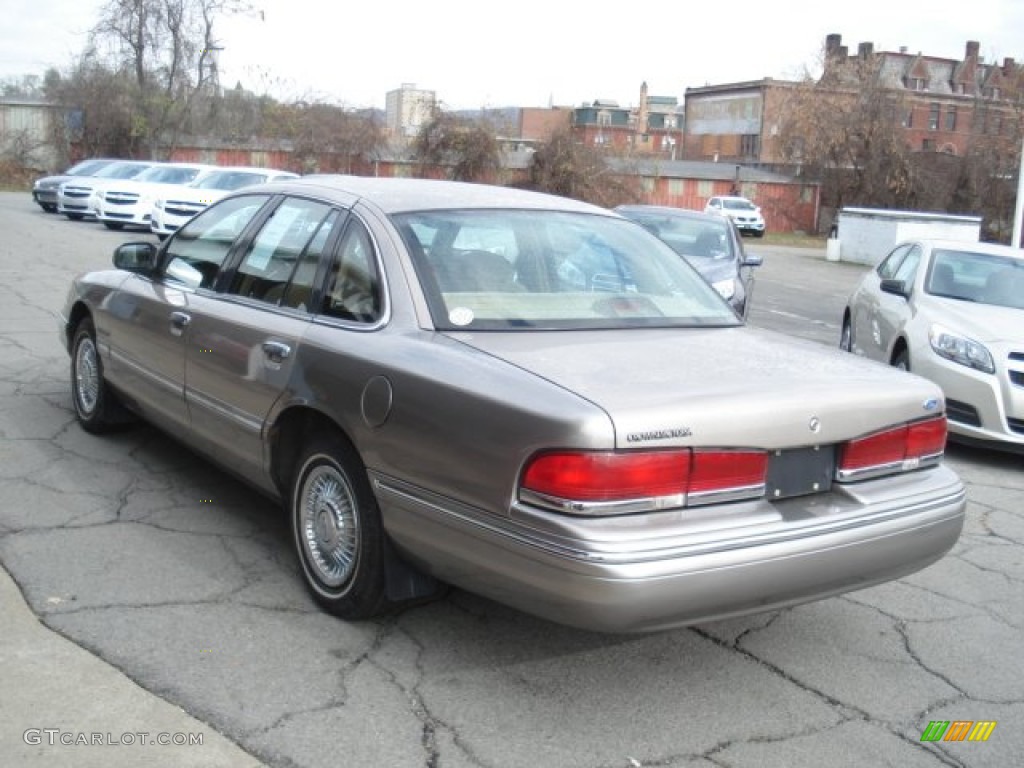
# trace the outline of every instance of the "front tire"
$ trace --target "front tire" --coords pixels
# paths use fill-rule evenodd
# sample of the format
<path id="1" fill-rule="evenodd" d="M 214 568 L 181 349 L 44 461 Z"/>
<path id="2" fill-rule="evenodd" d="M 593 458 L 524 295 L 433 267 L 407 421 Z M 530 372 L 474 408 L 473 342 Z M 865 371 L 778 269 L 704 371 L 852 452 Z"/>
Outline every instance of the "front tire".
<path id="1" fill-rule="evenodd" d="M 318 604 L 330 613 L 348 620 L 365 619 L 381 613 L 389 606 L 386 594 L 385 541 L 379 510 L 362 463 L 350 445 L 340 437 L 326 436 L 314 440 L 298 462 L 290 493 L 290 515 L 295 546 L 307 587 Z"/>
<path id="2" fill-rule="evenodd" d="M 900 352 L 895 355 L 892 361 L 892 366 L 903 371 L 910 371 L 909 351 L 905 349 L 901 349 Z"/>
<path id="3" fill-rule="evenodd" d="M 124 228 L 124 224 L 119 222 L 104 221 L 103 223 L 105 227 L 111 230 L 119 231 Z"/>
<path id="4" fill-rule="evenodd" d="M 96 341 L 95 332 L 92 320 L 87 317 L 80 321 L 75 330 L 71 350 L 71 383 L 72 399 L 78 421 L 86 431 L 97 434 L 109 431 L 124 422 L 126 414 L 104 380 L 103 367 Z"/>
<path id="5" fill-rule="evenodd" d="M 848 352 L 852 352 L 852 329 L 850 317 L 845 317 L 843 323 L 839 345 L 841 350 Z"/>

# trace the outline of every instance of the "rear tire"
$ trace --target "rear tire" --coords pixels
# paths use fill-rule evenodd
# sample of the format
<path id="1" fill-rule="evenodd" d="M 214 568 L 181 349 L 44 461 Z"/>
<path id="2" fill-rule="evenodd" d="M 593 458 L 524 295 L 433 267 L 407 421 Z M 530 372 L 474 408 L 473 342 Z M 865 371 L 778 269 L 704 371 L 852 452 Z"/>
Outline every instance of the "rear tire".
<path id="1" fill-rule="evenodd" d="M 390 606 L 386 593 L 385 538 L 379 510 L 362 463 L 352 447 L 339 436 L 321 436 L 314 439 L 298 461 L 291 487 L 289 509 L 294 542 L 306 585 L 316 602 L 328 612 L 347 620 L 365 619 L 380 614 Z"/>

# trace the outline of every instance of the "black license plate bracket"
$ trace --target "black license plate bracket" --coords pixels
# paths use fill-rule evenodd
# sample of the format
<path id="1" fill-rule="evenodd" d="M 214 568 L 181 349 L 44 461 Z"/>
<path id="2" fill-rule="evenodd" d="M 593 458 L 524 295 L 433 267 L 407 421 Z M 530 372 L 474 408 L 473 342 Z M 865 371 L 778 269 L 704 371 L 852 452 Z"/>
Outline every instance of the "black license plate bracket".
<path id="1" fill-rule="evenodd" d="M 804 448 L 770 451 L 766 486 L 767 499 L 780 499 L 830 491 L 835 471 L 835 452 L 833 446 L 813 446 Z"/>

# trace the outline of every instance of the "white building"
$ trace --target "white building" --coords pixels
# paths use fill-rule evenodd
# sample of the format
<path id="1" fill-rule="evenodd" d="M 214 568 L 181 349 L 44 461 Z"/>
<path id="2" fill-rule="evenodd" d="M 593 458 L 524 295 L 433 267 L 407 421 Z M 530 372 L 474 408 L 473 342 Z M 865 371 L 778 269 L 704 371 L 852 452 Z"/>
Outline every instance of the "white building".
<path id="1" fill-rule="evenodd" d="M 414 83 L 403 83 L 400 88 L 386 93 L 386 128 L 392 135 L 410 137 L 417 134 L 421 126 L 430 120 L 436 104 L 436 95 L 434 91 L 417 89 Z"/>

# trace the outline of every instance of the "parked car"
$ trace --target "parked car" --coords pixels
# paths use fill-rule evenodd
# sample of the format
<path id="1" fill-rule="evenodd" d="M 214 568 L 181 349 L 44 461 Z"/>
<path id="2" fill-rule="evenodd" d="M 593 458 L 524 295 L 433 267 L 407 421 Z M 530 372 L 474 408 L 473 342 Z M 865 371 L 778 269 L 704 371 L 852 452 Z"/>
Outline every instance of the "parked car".
<path id="1" fill-rule="evenodd" d="M 75 178 L 62 183 L 58 186 L 57 203 L 57 211 L 72 220 L 95 219 L 100 196 L 109 182 L 133 178 L 149 168 L 153 167 L 157 163 L 145 161 L 117 161 L 100 169 L 90 177 Z"/>
<path id="2" fill-rule="evenodd" d="M 844 313 L 840 346 L 846 350 L 919 374 L 937 383 L 945 392 L 951 437 L 959 440 L 1024 452 L 1024 250 L 1001 245 L 924 239 L 899 243 L 876 268 L 867 274 L 851 296 Z"/>
<path id="3" fill-rule="evenodd" d="M 734 221 L 741 234 L 750 234 L 756 237 L 763 237 L 765 230 L 765 222 L 759 207 L 745 197 L 735 196 L 717 196 L 711 198 L 705 206 L 705 212 L 728 216 Z"/>
<path id="4" fill-rule="evenodd" d="M 147 169 L 133 178 L 112 182 L 105 186 L 96 208 L 96 218 L 108 228 L 118 230 L 127 226 L 149 230 L 153 203 L 163 196 L 174 193 L 176 189 L 199 179 L 217 170 L 216 166 L 206 164 L 184 163 L 163 163 Z"/>
<path id="5" fill-rule="evenodd" d="M 154 201 L 150 215 L 150 230 L 161 239 L 173 233 L 197 213 L 234 190 L 247 186 L 281 180 L 298 178 L 298 174 L 275 169 L 237 166 L 233 167 L 222 167 L 178 189 L 168 190 Z"/>
<path id="6" fill-rule="evenodd" d="M 43 177 L 34 181 L 32 193 L 33 199 L 45 212 L 52 213 L 57 212 L 57 196 L 59 185 L 76 177 L 87 177 L 93 175 L 102 168 L 118 161 L 108 158 L 90 158 L 82 161 L 67 169 L 63 174 Z"/>
<path id="7" fill-rule="evenodd" d="M 930 382 L 820 345 L 746 327 L 724 300 L 666 244 L 617 214 L 582 202 L 515 189 L 429 180 L 316 176 L 238 190 L 202 212 L 162 243 L 125 243 L 114 252 L 114 268 L 75 278 L 63 310 L 61 337 L 71 356 L 71 399 L 82 427 L 98 433 L 133 411 L 284 503 L 305 585 L 324 608 L 348 620 L 371 616 L 404 599 L 432 594 L 445 581 L 555 621 L 603 631 L 648 631 L 795 604 L 902 577 L 940 558 L 959 538 L 965 507 L 964 485 L 941 460 L 947 431 L 940 389 Z"/>
<path id="8" fill-rule="evenodd" d="M 638 205 L 622 205 L 614 210 L 644 226 L 666 243 L 700 273 L 723 298 L 727 300 L 741 317 L 747 317 L 754 284 L 753 269 L 763 263 L 762 257 L 746 253 L 735 225 L 728 219 L 717 215 L 669 207 Z"/>

